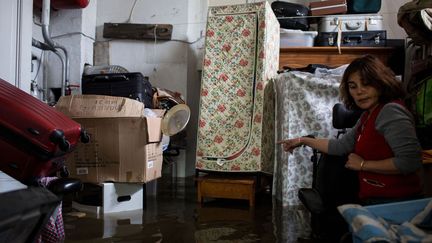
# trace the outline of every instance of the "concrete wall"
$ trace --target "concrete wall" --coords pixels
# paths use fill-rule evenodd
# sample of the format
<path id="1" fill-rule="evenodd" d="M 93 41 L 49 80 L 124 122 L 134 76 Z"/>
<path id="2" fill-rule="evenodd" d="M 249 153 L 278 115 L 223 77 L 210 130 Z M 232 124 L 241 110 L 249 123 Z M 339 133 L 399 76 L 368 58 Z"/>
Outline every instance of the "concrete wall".
<path id="1" fill-rule="evenodd" d="M 135 0 L 105 0 L 99 1 L 97 19 L 97 41 L 104 41 L 109 42 L 108 48 L 102 51 L 109 52 L 109 60 L 103 64 L 120 65 L 132 72 L 140 72 L 149 77 L 151 83 L 155 86 L 166 88 L 182 93 L 186 98 L 187 94 L 186 84 L 187 70 L 187 52 L 188 44 L 178 41 L 148 40 L 119 40 L 117 39 L 107 40 L 102 37 L 104 23 L 126 23 Z M 189 41 L 188 34 L 188 0 L 173 1 L 167 0 L 158 1 L 137 1 L 129 23 L 164 24 L 173 24 L 173 30 L 172 39 L 185 41 Z"/>
<path id="2" fill-rule="evenodd" d="M 188 57 L 187 88 L 188 92 L 187 99 L 192 115 L 187 128 L 187 133 L 188 139 L 187 143 L 186 160 L 184 173 L 179 173 L 177 174 L 191 175 L 195 172 L 196 146 L 196 135 L 198 124 L 199 102 L 201 71 L 204 46 L 204 40 L 203 36 L 205 32 L 208 5 L 206 1 L 200 0 L 188 0 L 189 8 L 188 21 L 190 23 L 188 30 L 188 34 L 192 40 L 199 40 L 188 47 Z"/>
<path id="3" fill-rule="evenodd" d="M 50 19 L 50 32 L 52 40 L 62 46 L 64 46 L 67 51 L 69 59 L 69 83 L 74 86 L 79 86 L 81 82 L 81 76 L 83 71 L 84 63 L 93 63 L 93 44 L 95 36 L 96 16 L 96 12 L 97 0 L 92 0 L 86 8 L 82 9 L 51 10 Z M 59 57 L 50 51 L 44 51 L 42 56 L 39 49 L 33 47 L 32 52 L 38 58 L 42 57 L 43 67 L 38 76 L 38 85 L 43 89 L 46 85 L 50 88 L 60 88 L 62 85 L 62 66 Z M 36 8 L 33 29 L 33 38 L 43 42 L 42 31 L 40 25 L 40 10 Z M 80 93 L 79 87 L 73 89 L 73 93 Z M 53 97 L 50 94 L 48 98 L 50 101 Z"/>
<path id="4" fill-rule="evenodd" d="M 30 31 L 32 23 L 32 0 L 13 0 L 15 1 L 0 0 L 0 33 L 2 34 L 2 38 L 0 38 L 0 78 L 1 78 L 30 93 L 31 53 L 31 31 Z"/>

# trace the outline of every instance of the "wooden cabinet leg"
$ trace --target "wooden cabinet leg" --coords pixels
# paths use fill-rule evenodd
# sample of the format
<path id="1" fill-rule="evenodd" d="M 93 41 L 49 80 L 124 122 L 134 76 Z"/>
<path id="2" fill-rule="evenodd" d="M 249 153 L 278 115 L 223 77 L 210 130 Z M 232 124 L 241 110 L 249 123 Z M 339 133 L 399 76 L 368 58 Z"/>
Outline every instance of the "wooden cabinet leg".
<path id="1" fill-rule="evenodd" d="M 202 202 L 201 185 L 201 181 L 198 181 L 197 186 L 197 202 L 200 203 Z"/>
<path id="2" fill-rule="evenodd" d="M 250 192 L 249 205 L 250 207 L 254 207 L 255 205 L 255 188 L 253 184 L 251 186 Z"/>

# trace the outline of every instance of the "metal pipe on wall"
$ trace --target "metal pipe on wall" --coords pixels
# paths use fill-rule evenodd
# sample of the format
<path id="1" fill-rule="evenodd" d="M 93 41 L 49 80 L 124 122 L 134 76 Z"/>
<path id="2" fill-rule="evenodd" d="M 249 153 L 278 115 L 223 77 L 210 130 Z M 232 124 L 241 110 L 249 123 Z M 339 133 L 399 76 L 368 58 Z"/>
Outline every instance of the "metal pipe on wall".
<path id="1" fill-rule="evenodd" d="M 42 50 L 52 51 L 52 52 L 58 56 L 61 62 L 62 66 L 62 80 L 66 80 L 66 74 L 65 70 L 67 70 L 66 66 L 67 66 L 65 61 L 63 57 L 58 50 L 45 43 L 43 43 L 33 38 L 32 41 L 32 46 L 33 46 Z M 49 89 L 47 82 L 44 86 L 43 91 L 44 89 L 44 98 L 47 102 L 48 101 Z"/>
<path id="2" fill-rule="evenodd" d="M 56 51 L 52 51 L 61 59 L 62 63 L 62 76 L 61 95 L 64 96 L 67 85 L 69 78 L 69 59 L 67 51 L 65 47 L 60 45 L 59 44 L 54 42 L 51 38 L 49 29 L 50 19 L 50 0 L 43 0 L 42 5 L 42 14 L 41 18 L 42 26 L 42 33 L 45 43 L 54 49 Z M 63 51 L 64 55 L 64 61 L 63 58 L 56 49 L 60 49 Z"/>
<path id="3" fill-rule="evenodd" d="M 32 41 L 32 46 L 36 47 L 37 48 L 42 50 L 55 51 L 55 49 L 45 43 L 43 43 L 33 38 Z"/>
<path id="4" fill-rule="evenodd" d="M 66 74 L 66 63 L 65 59 L 67 58 L 63 58 L 63 57 L 58 50 L 55 50 L 54 53 L 55 54 L 60 58 L 62 66 L 62 81 L 63 79 L 61 90 L 61 96 L 64 96 L 65 94 L 66 85 L 67 81 Z"/>
<path id="5" fill-rule="evenodd" d="M 69 87 L 70 73 L 69 75 L 70 65 L 68 53 L 65 47 L 64 46 L 56 45 L 55 48 L 63 51 L 65 64 L 64 71 L 64 88 L 62 84 L 62 95 L 64 95 L 63 92 L 67 91 L 65 90 Z M 66 95 L 69 95 L 67 92 Z"/>

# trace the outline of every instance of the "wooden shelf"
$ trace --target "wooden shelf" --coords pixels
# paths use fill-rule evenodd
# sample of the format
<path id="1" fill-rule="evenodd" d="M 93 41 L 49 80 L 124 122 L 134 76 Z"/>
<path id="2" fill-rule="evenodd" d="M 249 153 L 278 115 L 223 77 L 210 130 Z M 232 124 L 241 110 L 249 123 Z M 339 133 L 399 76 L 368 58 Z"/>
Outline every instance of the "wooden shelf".
<path id="1" fill-rule="evenodd" d="M 354 59 L 366 54 L 371 54 L 376 56 L 381 59 L 384 63 L 388 64 L 391 58 L 396 55 L 400 55 L 400 48 L 396 47 L 341 47 L 341 54 L 339 54 L 337 47 L 292 47 L 288 48 L 280 48 L 280 55 L 279 68 L 281 69 L 285 66 L 293 68 L 299 68 L 304 67 L 310 64 L 323 64 L 331 67 L 335 67 L 350 63 Z M 403 62 L 403 58 L 399 61 Z"/>

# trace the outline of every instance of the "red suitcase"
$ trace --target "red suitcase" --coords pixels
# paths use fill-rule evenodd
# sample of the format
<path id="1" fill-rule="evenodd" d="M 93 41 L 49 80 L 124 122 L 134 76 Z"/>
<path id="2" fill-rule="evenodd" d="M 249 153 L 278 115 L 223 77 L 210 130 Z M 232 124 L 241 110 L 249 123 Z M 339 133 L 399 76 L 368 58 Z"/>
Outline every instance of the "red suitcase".
<path id="1" fill-rule="evenodd" d="M 2 157 L 0 161 L 0 170 L 8 174 L 12 177 L 27 184 L 40 177 L 47 176 L 64 168 L 64 162 L 66 155 L 72 151 L 76 146 L 79 139 L 83 142 L 88 142 L 89 138 L 87 134 L 81 129 L 81 125 L 71 119 L 53 108 L 0 78 L 0 153 Z"/>

